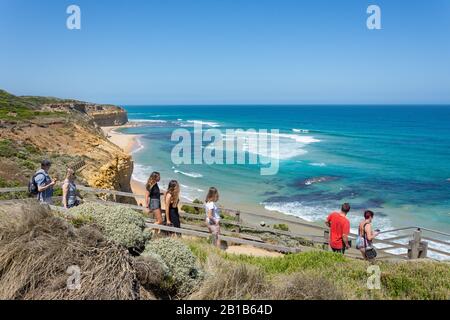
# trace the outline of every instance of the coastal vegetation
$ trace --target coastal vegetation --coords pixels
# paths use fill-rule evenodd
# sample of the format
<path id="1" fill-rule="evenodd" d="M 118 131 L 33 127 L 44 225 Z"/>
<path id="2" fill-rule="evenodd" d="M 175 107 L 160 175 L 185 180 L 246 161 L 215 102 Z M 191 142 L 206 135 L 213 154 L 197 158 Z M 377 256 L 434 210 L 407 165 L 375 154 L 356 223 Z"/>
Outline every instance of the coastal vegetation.
<path id="1" fill-rule="evenodd" d="M 248 281 L 253 281 L 253 284 L 244 284 L 243 279 L 236 283 L 236 290 L 222 291 L 219 283 L 230 276 L 225 272 L 214 273 L 216 278 L 208 278 L 216 283 L 205 283 L 208 290 L 202 289 L 208 297 L 213 296 L 218 299 L 240 299 L 244 297 L 254 299 L 264 297 L 272 299 L 406 299 L 448 299 L 450 295 L 450 264 L 444 262 L 424 261 L 400 261 L 396 262 L 382 261 L 377 261 L 376 265 L 380 267 L 381 275 L 381 285 L 380 290 L 368 290 L 367 281 L 370 274 L 366 269 L 371 265 L 365 261 L 349 258 L 335 253 L 318 250 L 285 255 L 281 257 L 259 257 L 244 255 L 227 254 L 211 246 L 205 240 L 188 240 L 186 242 L 202 264 L 208 267 L 211 259 L 224 261 L 228 262 L 241 269 L 241 275 L 245 274 Z M 257 293 L 251 290 L 244 295 L 239 294 L 241 285 L 251 288 L 258 287 Z M 257 272 L 258 276 L 256 281 L 248 274 Z M 225 292 L 236 292 L 236 296 L 230 296 Z M 263 291 L 263 287 L 271 289 Z M 262 286 L 261 281 L 267 282 Z M 215 288 L 214 292 L 210 291 Z"/>
<path id="2" fill-rule="evenodd" d="M 75 100 L 66 100 L 50 97 L 34 97 L 30 96 L 18 97 L 11 94 L 3 90 L 0 90 L 0 120 L 13 121 L 21 121 L 30 120 L 36 117 L 45 117 L 58 115 L 59 117 L 65 113 L 61 112 L 44 111 L 39 109 L 42 104 L 69 102 L 75 102 Z"/>
<path id="3" fill-rule="evenodd" d="M 150 234 L 145 229 L 145 221 L 144 216 L 140 213 L 122 206 L 109 206 L 96 203 L 86 203 L 70 210 L 68 217 L 73 223 L 77 227 L 87 224 L 94 223 L 100 228 L 107 239 L 128 248 L 137 249 L 144 247 L 146 242 L 150 238 Z"/>
<path id="4" fill-rule="evenodd" d="M 298 299 L 302 300 L 331 299 L 448 299 L 450 292 L 450 267 L 449 263 L 428 261 L 374 262 L 381 270 L 380 290 L 369 290 L 367 286 L 369 263 L 330 252 L 315 250 L 276 257 L 261 257 L 231 254 L 218 249 L 207 241 L 189 237 L 165 238 L 162 234 L 146 238 L 143 251 L 139 252 L 129 250 L 137 244 L 117 236 L 132 228 L 142 230 L 142 214 L 132 209 L 123 211 L 110 206 L 86 205 L 81 209 L 72 209 L 66 214 L 57 213 L 30 200 L 25 202 L 17 202 L 0 208 L 0 298 L 7 299 Z M 77 266 L 81 269 L 80 290 L 67 290 L 68 268 L 72 266 Z M 73 217 L 81 214 L 85 216 L 82 223 L 74 222 Z M 113 228 L 106 228 L 103 220 L 97 217 L 107 217 L 107 225 L 112 223 Z"/>
<path id="5" fill-rule="evenodd" d="M 274 224 L 273 228 L 279 230 L 285 231 L 289 231 L 289 228 L 287 224 Z"/>

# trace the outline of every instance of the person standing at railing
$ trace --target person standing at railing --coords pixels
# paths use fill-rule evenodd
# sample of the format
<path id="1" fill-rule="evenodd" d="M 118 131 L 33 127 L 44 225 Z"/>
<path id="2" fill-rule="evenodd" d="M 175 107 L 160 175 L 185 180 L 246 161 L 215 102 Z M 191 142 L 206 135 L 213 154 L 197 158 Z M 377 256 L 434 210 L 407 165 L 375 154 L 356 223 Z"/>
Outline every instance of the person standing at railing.
<path id="1" fill-rule="evenodd" d="M 43 160 L 41 163 L 41 169 L 37 171 L 33 177 L 34 182 L 37 187 L 37 199 L 42 203 L 52 204 L 53 190 L 58 180 L 52 180 L 49 175 L 49 171 L 51 167 L 51 161 L 47 160 Z"/>
<path id="2" fill-rule="evenodd" d="M 220 231 L 220 214 L 219 209 L 216 204 L 219 199 L 219 192 L 215 187 L 211 187 L 208 192 L 205 202 L 206 221 L 208 228 L 211 233 L 213 237 L 213 244 L 220 248 L 220 243 L 219 239 Z"/>
<path id="3" fill-rule="evenodd" d="M 65 179 L 62 186 L 63 196 L 62 201 L 64 208 L 68 209 L 79 205 L 78 194 L 77 188 L 75 182 L 75 174 L 73 169 L 69 168 L 68 167 Z"/>
<path id="4" fill-rule="evenodd" d="M 180 188 L 178 183 L 175 179 L 169 182 L 168 188 L 165 194 L 164 200 L 166 215 L 166 222 L 167 226 L 172 226 L 176 228 L 180 228 L 181 226 L 178 206 L 179 204 Z"/>
<path id="5" fill-rule="evenodd" d="M 345 254 L 345 250 L 350 248 L 348 237 L 350 230 L 350 223 L 347 217 L 347 215 L 350 210 L 350 206 L 348 203 L 344 203 L 341 207 L 341 212 L 332 212 L 328 217 L 326 221 L 326 225 L 330 228 L 330 246 L 334 252 Z"/>
<path id="6" fill-rule="evenodd" d="M 379 231 L 375 230 L 374 232 L 372 229 L 372 224 L 374 213 L 367 209 L 364 213 L 364 219 L 360 222 L 358 230 L 358 236 L 356 246 L 356 248 L 360 250 L 364 259 L 371 260 L 371 255 L 366 252 L 370 250 L 374 250 L 373 247 L 372 242 L 377 235 L 378 237 Z"/>
<path id="7" fill-rule="evenodd" d="M 163 223 L 161 208 L 161 193 L 158 184 L 160 180 L 160 172 L 153 172 L 150 176 L 147 182 L 146 186 L 145 203 L 145 207 L 148 211 L 154 215 L 156 221 L 155 223 L 160 225 L 164 224 Z"/>

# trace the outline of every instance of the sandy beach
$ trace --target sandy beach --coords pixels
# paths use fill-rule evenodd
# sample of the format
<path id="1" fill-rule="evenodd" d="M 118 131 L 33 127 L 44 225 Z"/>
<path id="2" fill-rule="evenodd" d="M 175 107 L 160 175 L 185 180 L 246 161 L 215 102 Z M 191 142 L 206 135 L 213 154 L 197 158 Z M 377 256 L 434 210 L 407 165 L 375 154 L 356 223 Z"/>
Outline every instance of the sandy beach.
<path id="1" fill-rule="evenodd" d="M 105 127 L 101 127 L 108 140 L 120 147 L 125 153 L 131 154 L 137 145 L 137 141 L 138 135 L 126 134 L 121 133 L 116 131 L 117 129 L 124 128 L 129 128 L 134 126 L 127 124 L 128 125 L 119 126 Z"/>
<path id="2" fill-rule="evenodd" d="M 138 140 L 139 135 L 127 134 L 121 133 L 117 131 L 117 129 L 124 128 L 128 128 L 136 126 L 136 124 L 130 124 L 132 123 L 121 126 L 107 127 L 102 127 L 103 131 L 109 140 L 110 141 L 120 147 L 126 154 L 132 155 L 133 151 L 138 147 Z M 139 195 L 145 195 L 145 185 L 142 183 L 132 178 L 130 182 L 131 188 L 133 193 Z M 137 196 L 136 200 L 138 204 L 143 205 L 145 201 L 141 198 Z"/>

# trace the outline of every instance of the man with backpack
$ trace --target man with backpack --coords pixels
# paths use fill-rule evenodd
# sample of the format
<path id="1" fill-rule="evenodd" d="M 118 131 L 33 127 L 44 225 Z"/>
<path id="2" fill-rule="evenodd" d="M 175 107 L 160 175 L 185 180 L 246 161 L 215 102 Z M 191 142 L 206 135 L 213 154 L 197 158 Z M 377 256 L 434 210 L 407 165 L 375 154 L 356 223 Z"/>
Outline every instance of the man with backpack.
<path id="1" fill-rule="evenodd" d="M 52 180 L 48 173 L 52 163 L 48 160 L 43 160 L 41 163 L 41 169 L 36 172 L 32 178 L 29 185 L 29 190 L 31 194 L 36 195 L 38 200 L 42 203 L 52 204 L 53 188 L 57 182 L 57 180 Z"/>

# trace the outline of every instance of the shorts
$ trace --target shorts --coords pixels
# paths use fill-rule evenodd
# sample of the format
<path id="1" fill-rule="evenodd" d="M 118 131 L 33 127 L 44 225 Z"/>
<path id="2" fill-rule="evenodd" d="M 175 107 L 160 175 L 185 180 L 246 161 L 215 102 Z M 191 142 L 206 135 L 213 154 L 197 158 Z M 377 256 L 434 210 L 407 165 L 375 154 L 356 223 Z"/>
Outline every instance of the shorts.
<path id="1" fill-rule="evenodd" d="M 215 235 L 219 234 L 220 230 L 220 225 L 216 224 L 210 224 L 210 223 L 209 219 L 206 219 L 207 226 L 210 232 L 214 235 Z"/>
<path id="2" fill-rule="evenodd" d="M 150 199 L 149 209 L 152 210 L 161 209 L 161 201 L 158 199 Z"/>

